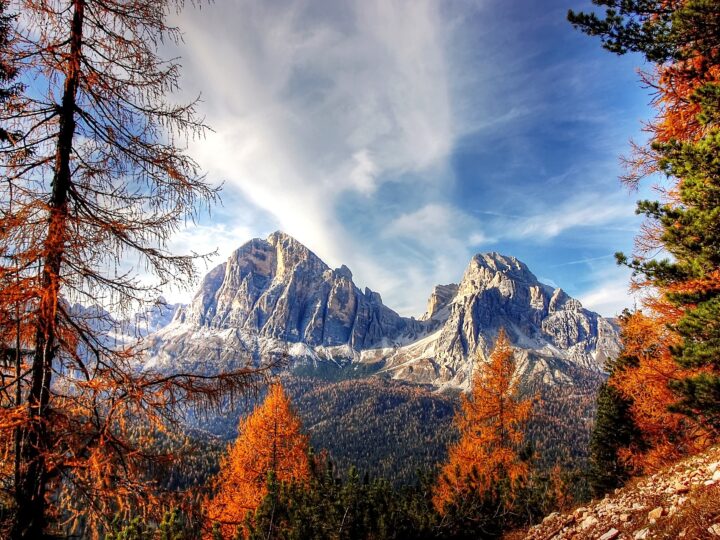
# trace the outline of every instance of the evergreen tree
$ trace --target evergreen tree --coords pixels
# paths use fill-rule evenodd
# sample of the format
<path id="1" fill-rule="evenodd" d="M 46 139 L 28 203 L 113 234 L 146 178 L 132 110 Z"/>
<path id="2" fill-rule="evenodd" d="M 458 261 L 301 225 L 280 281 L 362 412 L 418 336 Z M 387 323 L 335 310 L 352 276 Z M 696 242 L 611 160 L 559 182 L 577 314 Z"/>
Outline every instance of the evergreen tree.
<path id="1" fill-rule="evenodd" d="M 21 84 L 13 82 L 17 75 L 17 65 L 8 53 L 10 48 L 12 25 L 15 17 L 7 12 L 7 8 L 9 4 L 9 0 L 0 0 L 0 107 L 7 107 L 12 100 L 17 98 L 23 87 Z M 13 144 L 18 138 L 20 134 L 7 131 L 4 124 L 0 126 L 0 143 Z"/>
<path id="2" fill-rule="evenodd" d="M 628 448 L 635 438 L 636 432 L 630 410 L 631 402 L 627 399 L 611 384 L 607 382 L 600 387 L 597 400 L 597 414 L 590 441 L 589 476 L 590 488 L 594 496 L 600 496 L 621 485 L 629 478 L 629 468 L 620 461 L 619 449 Z"/>
<path id="3" fill-rule="evenodd" d="M 639 52 L 655 64 L 655 74 L 646 80 L 658 90 L 654 103 L 660 115 L 649 126 L 651 140 L 647 147 L 637 149 L 629 177 L 632 185 L 648 174 L 659 172 L 667 177 L 671 186 L 664 201 L 640 201 L 636 212 L 645 215 L 648 221 L 638 240 L 639 251 L 631 258 L 618 253 L 618 261 L 632 268 L 635 282 L 654 291 L 646 305 L 652 310 L 651 318 L 662 322 L 669 329 L 659 346 L 669 351 L 678 368 L 670 377 L 653 378 L 655 383 L 671 387 L 677 394 L 669 408 L 683 413 L 695 421 L 701 430 L 720 433 L 720 233 L 720 4 L 715 0 L 593 0 L 596 5 L 605 7 L 605 17 L 590 13 L 568 13 L 569 20 L 584 32 L 601 38 L 604 47 L 616 53 Z M 682 432 L 689 431 L 679 424 L 679 428 L 658 438 L 658 429 L 648 437 L 650 451 L 659 456 L 658 448 L 681 447 L 687 442 Z M 619 378 L 636 377 L 659 360 L 648 353 L 637 368 L 619 374 L 616 386 L 623 389 L 625 399 L 633 393 L 631 386 L 639 382 L 637 378 L 625 385 Z M 633 402 L 631 413 L 638 419 L 642 408 Z M 663 249 L 670 257 L 659 261 L 655 256 Z M 644 431 L 648 423 L 639 420 L 638 425 Z"/>
<path id="4" fill-rule="evenodd" d="M 670 61 L 683 60 L 695 55 L 704 56 L 710 63 L 717 64 L 720 54 L 717 44 L 720 39 L 720 9 L 716 0 L 593 0 L 594 4 L 605 7 L 605 16 L 569 10 L 568 21 L 589 35 L 600 37 L 603 45 L 607 50 L 619 54 L 630 52 L 641 52 L 650 62 L 661 64 Z"/>
<path id="5" fill-rule="evenodd" d="M 630 266 L 666 290 L 668 299 L 683 312 L 674 327 L 684 341 L 672 351 L 681 366 L 696 373 L 671 384 L 681 394 L 681 400 L 674 408 L 711 426 L 716 432 L 720 432 L 720 126 L 720 84 L 707 84 L 696 92 L 694 97 L 701 105 L 700 122 L 707 127 L 706 133 L 697 141 L 674 141 L 654 146 L 662 156 L 661 168 L 668 176 L 682 179 L 678 187 L 679 204 L 662 204 L 652 201 L 642 201 L 637 210 L 659 223 L 663 230 L 662 241 L 666 248 L 673 256 L 673 260 L 649 261 L 632 261 Z"/>

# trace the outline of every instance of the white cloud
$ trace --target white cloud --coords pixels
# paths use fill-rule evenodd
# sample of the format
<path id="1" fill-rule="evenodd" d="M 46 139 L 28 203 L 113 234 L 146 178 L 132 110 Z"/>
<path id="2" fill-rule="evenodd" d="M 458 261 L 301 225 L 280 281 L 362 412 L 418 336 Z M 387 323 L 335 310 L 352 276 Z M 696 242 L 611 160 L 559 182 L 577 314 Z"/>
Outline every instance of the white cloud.
<path id="1" fill-rule="evenodd" d="M 607 317 L 614 317 L 618 315 L 626 308 L 633 308 L 636 300 L 629 290 L 629 281 L 626 275 L 624 275 L 601 281 L 590 290 L 580 295 L 579 299 L 584 307 Z"/>
<path id="2" fill-rule="evenodd" d="M 526 217 L 517 216 L 507 221 L 502 227 L 501 237 L 516 239 L 530 238 L 546 240 L 556 237 L 564 232 L 575 228 L 608 225 L 617 225 L 617 223 L 626 223 L 628 219 L 632 219 L 634 214 L 634 204 L 624 196 L 616 196 L 609 200 L 596 194 L 591 194 L 569 198 L 552 207 L 546 207 L 537 213 Z"/>
<path id="3" fill-rule="evenodd" d="M 226 0 L 205 5 L 200 12 L 187 8 L 176 21 L 185 34 L 185 44 L 179 52 L 185 66 L 182 87 L 190 97 L 202 91 L 201 111 L 215 131 L 191 146 L 191 152 L 213 181 L 224 179 L 229 191 L 239 191 L 245 202 L 234 217 L 228 209 L 214 225 L 181 232 L 175 241 L 203 252 L 202 246 L 230 251 L 249 239 L 279 228 L 296 237 L 332 266 L 349 265 L 357 282 L 381 291 L 388 305 L 406 314 L 419 314 L 433 285 L 459 278 L 471 255 L 489 245 L 528 239 L 550 240 L 575 227 L 607 225 L 633 214 L 631 205 L 617 198 L 607 202 L 592 196 L 567 197 L 579 183 L 558 187 L 557 206 L 548 205 L 554 194 L 542 192 L 533 208 L 531 195 L 519 195 L 517 217 L 499 214 L 483 220 L 473 217 L 463 201 L 453 201 L 453 166 L 450 157 L 460 139 L 472 133 L 497 133 L 511 139 L 514 159 L 527 160 L 525 126 L 546 104 L 546 93 L 537 91 L 537 70 L 528 69 L 528 58 L 500 44 L 518 34 L 514 16 L 500 25 L 490 19 L 492 2 L 447 4 L 433 0 L 349 0 L 345 2 L 307 2 L 251 0 Z M 461 171 L 463 182 L 477 181 L 482 190 L 482 175 Z M 261 224 L 241 217 L 244 212 L 263 214 Z M 494 209 L 496 200 L 488 200 L 487 209 Z"/>
<path id="4" fill-rule="evenodd" d="M 344 194 L 373 195 L 385 181 L 442 168 L 454 144 L 455 134 L 448 85 L 442 21 L 436 1 L 361 0 L 336 6 L 293 2 L 270 3 L 258 0 L 215 3 L 204 7 L 200 15 L 187 9 L 179 23 L 185 32 L 185 77 L 202 89 L 207 119 L 215 132 L 190 149 L 211 176 L 224 178 L 231 185 L 239 188 L 250 201 L 273 215 L 279 227 L 314 249 L 331 264 L 345 263 L 368 268 L 372 264 L 359 264 L 362 257 L 334 207 Z"/>
<path id="5" fill-rule="evenodd" d="M 416 302 L 411 308 L 406 304 L 404 311 L 413 314 L 418 314 L 419 300 L 424 300 L 435 285 L 459 278 L 477 247 L 490 242 L 480 229 L 478 220 L 449 204 L 430 203 L 413 211 L 403 214 L 393 220 L 385 227 L 383 235 L 403 244 L 408 250 L 401 255 L 408 260 L 410 271 L 405 271 L 403 288 L 406 292 L 411 291 Z"/>
<path id="6" fill-rule="evenodd" d="M 384 235 L 392 237 L 400 237 L 414 240 L 425 247 L 433 248 L 442 248 L 454 243 L 464 246 L 468 243 L 477 244 L 486 240 L 481 232 L 471 230 L 478 227 L 477 220 L 457 208 L 447 204 L 431 203 L 411 212 L 403 214 L 393 220 L 386 226 Z"/>

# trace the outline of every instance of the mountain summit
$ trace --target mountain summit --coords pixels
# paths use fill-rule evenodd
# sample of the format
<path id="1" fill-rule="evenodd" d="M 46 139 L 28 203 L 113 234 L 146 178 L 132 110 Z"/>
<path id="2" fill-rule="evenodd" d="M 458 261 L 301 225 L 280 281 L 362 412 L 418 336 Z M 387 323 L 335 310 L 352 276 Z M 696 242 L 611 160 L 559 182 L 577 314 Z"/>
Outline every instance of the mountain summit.
<path id="1" fill-rule="evenodd" d="M 504 327 L 519 352 L 524 373 L 541 377 L 547 382 L 572 380 L 567 373 L 573 369 L 601 371 L 606 358 L 617 353 L 617 332 L 607 320 L 585 309 L 561 290 L 540 283 L 526 265 L 514 258 L 496 253 L 477 254 L 471 261 L 460 284 L 438 285 L 429 298 L 427 311 L 420 320 L 403 317 L 384 305 L 379 294 L 366 288 L 363 292 L 353 283 L 351 271 L 345 265 L 333 270 L 299 241 L 281 232 L 275 232 L 266 239 L 253 239 L 236 250 L 227 261 L 208 272 L 190 305 L 178 310 L 170 324 L 149 337 L 149 364 L 169 369 L 180 363 L 186 368 L 214 371 L 246 362 L 250 356 L 256 363 L 268 355 L 285 354 L 302 363 L 330 362 L 340 366 L 359 363 L 394 378 L 435 385 L 463 386 L 470 379 L 476 357 L 485 358 L 500 327 Z"/>
<path id="2" fill-rule="evenodd" d="M 579 301 L 570 297 L 560 288 L 553 288 L 540 282 L 524 263 L 515 258 L 495 253 L 482 253 L 472 258 L 452 299 L 445 302 L 441 311 L 445 312 L 444 322 L 439 330 L 422 340 L 399 349 L 387 357 L 385 370 L 396 378 L 435 383 L 466 384 L 478 364 L 471 359 L 486 360 L 500 328 L 504 328 L 517 351 L 519 369 L 524 374 L 548 383 L 572 382 L 574 370 L 603 371 L 606 360 L 617 355 L 619 348 L 617 331 L 610 322 L 599 315 L 583 308 Z"/>

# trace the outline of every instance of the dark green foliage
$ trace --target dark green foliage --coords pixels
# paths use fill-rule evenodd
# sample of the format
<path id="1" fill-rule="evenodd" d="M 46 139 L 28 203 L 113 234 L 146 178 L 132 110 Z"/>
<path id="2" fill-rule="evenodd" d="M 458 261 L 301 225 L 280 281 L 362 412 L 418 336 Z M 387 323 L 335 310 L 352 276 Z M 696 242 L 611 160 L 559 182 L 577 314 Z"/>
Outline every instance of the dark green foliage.
<path id="1" fill-rule="evenodd" d="M 458 400 L 456 394 L 439 394 L 427 388 L 374 377 L 360 380 L 344 378 L 336 372 L 345 370 L 333 369 L 331 377 L 322 371 L 323 378 L 293 376 L 283 377 L 282 382 L 296 409 L 313 447 L 327 450 L 342 472 L 346 472 L 352 464 L 374 476 L 390 478 L 398 485 L 414 483 L 417 468 L 430 468 L 445 458 L 447 445 L 456 435 L 451 426 Z M 211 423 L 203 421 L 203 428 L 228 441 L 235 438 L 238 419 L 248 409 L 236 409 L 219 416 Z"/>
<path id="2" fill-rule="evenodd" d="M 17 75 L 17 66 L 10 62 L 6 55 L 9 48 L 9 42 L 15 17 L 11 14 L 7 14 L 7 7 L 9 3 L 7 0 L 0 0 L 0 106 L 4 106 L 9 101 L 18 95 L 24 89 L 23 85 L 13 82 Z M 20 137 L 21 134 L 7 131 L 5 123 L 9 118 L 2 118 L 2 123 L 0 126 L 0 143 L 11 143 Z"/>
<path id="3" fill-rule="evenodd" d="M 573 385 L 554 385 L 550 386 L 542 384 L 528 385 L 525 392 L 529 395 L 536 395 L 540 398 L 526 429 L 526 438 L 532 445 L 537 468 L 548 470 L 557 464 L 568 470 L 580 470 L 585 468 L 591 432 L 595 421 L 597 392 L 606 378 L 603 374 L 579 369 L 566 372 L 573 377 Z M 576 496 L 582 500 L 584 487 L 582 483 L 573 484 L 573 489 L 577 489 Z"/>
<path id="4" fill-rule="evenodd" d="M 504 507 L 504 500 L 507 486 L 501 484 L 494 486 L 489 492 L 479 493 L 475 490 L 464 490 L 454 499 L 452 504 L 446 506 L 441 523 L 444 538 L 466 539 L 487 538 L 500 538 L 505 528 L 510 528 L 512 511 Z"/>
<path id="5" fill-rule="evenodd" d="M 672 409 L 688 415 L 716 432 L 720 432 L 720 101 L 720 85 L 712 81 L 717 75 L 712 72 L 720 63 L 720 2 L 713 0 L 666 1 L 662 0 L 593 0 L 594 4 L 606 7 L 605 18 L 593 14 L 569 12 L 569 20 L 587 34 L 599 36 L 607 49 L 620 54 L 630 51 L 643 53 L 649 61 L 659 64 L 670 61 L 676 70 L 682 70 L 686 79 L 695 81 L 697 88 L 691 99 L 702 108 L 696 119 L 703 127 L 697 140 L 673 140 L 653 143 L 652 149 L 659 158 L 658 168 L 677 183 L 677 200 L 670 204 L 644 200 L 638 203 L 637 211 L 659 225 L 662 232 L 660 243 L 672 257 L 660 260 L 635 258 L 630 261 L 624 254 L 617 254 L 618 262 L 631 268 L 647 282 L 661 289 L 667 299 L 682 311 L 683 315 L 673 328 L 684 341 L 671 352 L 681 368 L 700 369 L 705 372 L 669 384 L 679 394 L 679 401 Z"/>
<path id="6" fill-rule="evenodd" d="M 276 484 L 269 479 L 269 493 L 254 515 L 245 523 L 245 530 L 253 540 L 298 540 L 310 538 L 320 540 L 368 540 L 459 539 L 497 538 L 510 529 L 535 522 L 542 516 L 556 509 L 549 474 L 533 473 L 526 487 L 520 490 L 512 504 L 506 504 L 507 486 L 497 485 L 493 491 L 480 496 L 474 492 L 467 492 L 448 508 L 444 517 L 438 514 L 432 505 L 432 487 L 435 483 L 431 474 L 421 472 L 415 485 L 395 489 L 387 479 L 369 479 L 366 474 L 363 478 L 353 466 L 345 475 L 339 475 L 332 462 L 323 467 L 316 465 L 309 485 Z"/>
<path id="7" fill-rule="evenodd" d="M 634 424 L 630 411 L 632 403 L 626 399 L 609 383 L 605 383 L 600 388 L 597 400 L 597 417 L 590 441 L 589 476 L 590 489 L 594 496 L 600 496 L 623 484 L 629 477 L 629 470 L 618 460 L 618 451 L 622 448 L 626 448 L 639 437 L 638 431 Z"/>
<path id="8" fill-rule="evenodd" d="M 715 65 L 720 57 L 720 4 L 715 0 L 686 0 L 681 7 L 679 1 L 649 0 L 593 0 L 594 4 L 605 8 L 604 17 L 591 13 L 568 11 L 568 21 L 589 35 L 600 37 L 603 45 L 607 50 L 619 54 L 630 52 L 641 52 L 648 61 L 658 63 L 698 56 Z M 703 69 L 702 65 L 694 68 Z"/>
<path id="9" fill-rule="evenodd" d="M 395 491 L 387 480 L 362 478 L 354 467 L 350 468 L 343 481 L 332 463 L 324 467 L 316 467 L 309 485 L 268 485 L 269 493 L 253 517 L 248 520 L 246 528 L 252 540 L 269 539 L 286 540 L 311 538 L 319 540 L 405 539 L 438 537 L 436 529 L 438 517 L 433 512 L 428 489 L 418 488 Z"/>
<path id="10" fill-rule="evenodd" d="M 299 411 L 316 447 L 328 447 L 333 463 L 317 467 L 309 486 L 272 485 L 271 494 L 248 524 L 255 538 L 266 538 L 270 529 L 273 538 L 473 538 L 519 524 L 531 523 L 554 509 L 547 470 L 557 462 L 566 468 L 567 488 L 578 501 L 584 499 L 586 492 L 578 470 L 583 467 L 594 414 L 594 394 L 604 378 L 579 372 L 572 377 L 578 386 L 543 388 L 542 407 L 527 429 L 531 440 L 527 454 L 543 472 L 535 472 L 510 512 L 503 512 L 499 521 L 492 497 L 485 500 L 470 499 L 453 510 L 443 520 L 435 511 L 431 501 L 432 473 L 418 474 L 418 469 L 430 471 L 445 458 L 447 443 L 457 437 L 450 424 L 457 404 L 457 394 L 441 395 L 424 388 L 380 379 L 328 381 L 302 377 L 291 377 L 283 381 Z M 165 478 L 163 485 L 172 490 L 201 486 L 217 471 L 217 462 L 225 443 L 198 430 L 185 438 L 157 437 L 157 444 L 167 451 L 183 455 L 182 461 L 159 475 Z M 237 415 L 229 415 L 229 422 L 236 424 Z M 528 387 L 533 395 L 542 388 Z M 213 428 L 219 432 L 224 424 L 216 424 Z M 235 435 L 228 427 L 227 437 Z"/>
<path id="11" fill-rule="evenodd" d="M 128 523 L 123 525 L 117 518 L 111 527 L 114 531 L 105 536 L 105 540 L 153 540 L 153 529 L 143 521 L 140 517 L 136 517 Z"/>
<path id="12" fill-rule="evenodd" d="M 178 510 L 174 509 L 165 513 L 164 517 L 159 525 L 146 522 L 141 517 L 136 517 L 127 522 L 123 521 L 118 515 L 110 526 L 111 532 L 105 535 L 105 540 L 193 540 L 199 536 L 199 529 L 191 524 Z"/>
<path id="13" fill-rule="evenodd" d="M 184 540 L 189 539 L 187 532 L 189 525 L 177 509 L 166 513 L 158 528 L 158 536 L 159 540 Z"/>
<path id="14" fill-rule="evenodd" d="M 310 378 L 287 379 L 286 385 L 314 447 L 326 449 L 342 471 L 348 471 L 353 464 L 374 476 L 389 478 L 397 485 L 408 485 L 414 482 L 417 468 L 431 468 L 445 457 L 447 445 L 457 436 L 451 426 L 457 403 L 456 395 L 441 395 L 421 387 L 376 378 L 344 381 L 330 384 Z"/>

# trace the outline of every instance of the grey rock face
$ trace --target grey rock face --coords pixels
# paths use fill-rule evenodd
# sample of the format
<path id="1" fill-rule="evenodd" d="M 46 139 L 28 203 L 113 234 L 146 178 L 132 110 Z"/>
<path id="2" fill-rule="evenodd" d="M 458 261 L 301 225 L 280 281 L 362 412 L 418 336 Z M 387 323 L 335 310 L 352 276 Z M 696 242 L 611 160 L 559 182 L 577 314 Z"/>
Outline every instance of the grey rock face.
<path id="1" fill-rule="evenodd" d="M 159 336 L 156 349 L 180 347 L 188 354 L 179 342 L 194 341 L 193 333 L 221 335 L 237 342 L 227 345 L 229 349 L 241 350 L 256 355 L 263 353 L 261 346 L 271 342 L 275 344 L 303 344 L 311 348 L 343 348 L 345 358 L 362 349 L 395 344 L 399 340 L 407 340 L 421 333 L 424 327 L 420 322 L 402 317 L 384 305 L 379 294 L 368 289 L 362 291 L 353 283 L 351 271 L 345 266 L 333 270 L 303 245 L 285 233 L 275 232 L 265 240 L 253 239 L 232 254 L 227 262 L 213 269 L 206 277 L 191 304 L 178 311 L 172 324 Z M 193 354 L 202 352 L 201 346 Z"/>
<path id="2" fill-rule="evenodd" d="M 593 371 L 602 371 L 606 358 L 615 356 L 619 350 L 618 334 L 609 322 L 598 315 L 583 308 L 579 301 L 571 298 L 563 291 L 541 283 L 523 263 L 514 258 L 494 253 L 477 254 L 471 261 L 453 299 L 447 304 L 448 316 L 442 327 L 431 340 L 425 340 L 424 351 L 400 350 L 387 358 L 387 371 L 399 378 L 409 378 L 415 370 L 413 364 L 422 362 L 425 367 L 430 360 L 436 368 L 433 383 L 465 384 L 470 380 L 473 370 L 487 359 L 500 328 L 504 328 L 517 351 L 518 366 L 525 372 L 545 380 L 562 382 L 562 365 L 556 361 L 572 363 L 576 367 Z M 424 367 L 421 371 L 427 375 L 428 370 Z"/>
<path id="3" fill-rule="evenodd" d="M 444 319 L 447 317 L 447 308 L 457 294 L 459 285 L 453 284 L 435 286 L 428 300 L 426 312 L 419 320 Z"/>
<path id="4" fill-rule="evenodd" d="M 242 246 L 223 264 L 209 272 L 191 304 L 177 310 L 173 322 L 147 338 L 151 357 L 148 365 L 172 367 L 179 363 L 193 369 L 214 370 L 282 352 L 299 361 L 362 362 L 384 367 L 381 371 L 394 378 L 436 385 L 466 386 L 474 369 L 486 359 L 499 330 L 504 327 L 518 352 L 518 366 L 523 375 L 551 383 L 570 382 L 565 366 L 601 372 L 606 358 L 618 354 L 618 333 L 608 321 L 584 308 L 562 291 L 541 283 L 520 260 L 495 253 L 478 254 L 472 259 L 460 284 L 439 285 L 431 293 L 426 313 L 418 320 L 402 317 L 384 305 L 379 294 L 367 289 L 360 291 L 352 281 L 352 272 L 345 266 L 332 270 L 307 248 L 289 236 L 276 231 L 265 240 L 255 239 Z"/>

